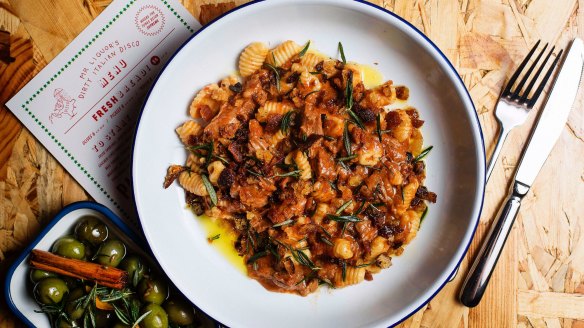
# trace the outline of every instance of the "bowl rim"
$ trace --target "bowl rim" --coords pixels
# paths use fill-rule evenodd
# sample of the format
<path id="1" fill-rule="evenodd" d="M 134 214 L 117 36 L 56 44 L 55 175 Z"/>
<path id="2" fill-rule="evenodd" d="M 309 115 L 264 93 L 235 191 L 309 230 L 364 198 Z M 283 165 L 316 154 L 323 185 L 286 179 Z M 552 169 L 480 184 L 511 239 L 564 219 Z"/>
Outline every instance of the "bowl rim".
<path id="1" fill-rule="evenodd" d="M 473 210 L 476 214 L 470 237 L 464 248 L 451 272 L 447 275 L 445 280 L 440 282 L 437 279 L 434 285 L 439 285 L 435 291 L 417 307 L 394 323 L 390 327 L 397 326 L 430 302 L 456 275 L 468 251 L 476 233 L 483 209 L 486 189 L 486 153 L 484 136 L 474 102 L 467 88 L 455 67 L 448 58 L 433 41 L 415 26 L 400 16 L 382 7 L 364 0 L 342 0 L 348 3 L 357 3 L 371 7 L 393 17 L 423 39 L 427 44 L 429 49 L 435 51 L 444 62 L 438 64 L 448 70 L 454 77 L 453 82 L 459 86 L 459 90 L 465 91 L 460 94 L 464 102 L 469 102 L 471 109 L 466 106 L 473 129 L 480 138 L 478 169 L 477 186 L 477 197 L 480 197 L 480 204 L 475 204 Z M 174 59 L 183 49 L 189 43 L 201 33 L 227 16 L 250 6 L 269 1 L 267 0 L 254 0 L 236 7 L 218 16 L 196 31 L 178 47 L 165 63 L 155 78 L 145 97 L 139 112 L 133 138 L 131 154 L 131 188 L 133 197 L 136 196 L 135 187 L 135 155 L 137 138 L 143 115 L 151 95 L 159 80 Z M 328 4 L 329 0 L 301 0 L 298 4 Z M 134 198 L 134 210 L 141 223 L 136 199 Z M 220 327 L 225 326 L 213 317 Z M 155 251 L 153 251 L 154 258 L 156 259 Z M 475 124 L 477 129 L 473 128 Z"/>
<path id="2" fill-rule="evenodd" d="M 143 247 L 146 243 L 143 238 L 134 233 L 130 227 L 108 208 L 101 204 L 88 201 L 80 201 L 69 204 L 56 214 L 56 215 L 38 235 L 20 254 L 14 261 L 7 271 L 4 287 L 4 295 L 8 306 L 17 317 L 29 327 L 35 327 L 14 303 L 11 292 L 11 283 L 16 269 L 26 260 L 33 249 L 60 220 L 71 212 L 81 209 L 89 209 L 97 211 L 118 228 L 130 239 L 139 246 Z"/>

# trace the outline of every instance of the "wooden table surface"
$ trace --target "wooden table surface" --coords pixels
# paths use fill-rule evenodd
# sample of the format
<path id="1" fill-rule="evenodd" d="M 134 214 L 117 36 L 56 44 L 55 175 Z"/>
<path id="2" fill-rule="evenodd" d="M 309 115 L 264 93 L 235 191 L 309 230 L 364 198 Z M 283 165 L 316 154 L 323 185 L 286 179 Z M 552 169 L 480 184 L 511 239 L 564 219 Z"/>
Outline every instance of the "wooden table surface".
<path id="1" fill-rule="evenodd" d="M 580 202 L 584 200 L 584 115 L 581 92 L 556 145 L 527 197 L 481 304 L 472 310 L 463 306 L 455 299 L 470 260 L 474 258 L 479 244 L 503 199 L 523 147 L 536 115 L 532 113 L 526 123 L 511 133 L 487 188 L 483 213 L 475 239 L 456 279 L 450 283 L 427 305 L 403 323 L 399 327 L 584 327 L 584 208 Z M 7 268 L 15 257 L 62 207 L 72 202 L 90 198 L 62 167 L 3 104 L 19 90 L 78 35 L 112 0 L 0 0 L 0 67 L 0 196 L 0 278 L 2 282 Z M 453 63 L 469 89 L 479 115 L 488 152 L 492 150 L 497 127 L 493 108 L 504 82 L 538 38 L 564 48 L 574 36 L 584 37 L 584 0 L 376 0 L 375 3 L 396 13 L 411 22 L 437 44 Z M 204 24 L 221 12 L 246 1 L 181 0 L 184 6 Z M 23 326 L 9 313 L 2 299 L 0 303 L 0 327 Z"/>

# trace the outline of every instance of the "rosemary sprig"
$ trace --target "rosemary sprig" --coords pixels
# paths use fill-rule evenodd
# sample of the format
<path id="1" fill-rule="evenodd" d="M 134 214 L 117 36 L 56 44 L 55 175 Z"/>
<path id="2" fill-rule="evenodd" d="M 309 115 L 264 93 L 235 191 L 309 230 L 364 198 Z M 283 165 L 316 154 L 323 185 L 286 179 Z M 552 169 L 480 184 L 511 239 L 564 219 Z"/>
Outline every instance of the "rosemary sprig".
<path id="1" fill-rule="evenodd" d="M 115 303 L 111 305 L 114 309 L 114 312 L 116 316 L 120 321 L 121 322 L 126 325 L 131 325 L 131 318 L 129 318 L 128 314 L 117 305 Z"/>
<path id="2" fill-rule="evenodd" d="M 368 263 L 366 263 L 354 266 L 356 268 L 361 268 L 369 266 L 375 263 L 375 261 Z"/>
<path id="3" fill-rule="evenodd" d="M 338 49 L 343 63 L 346 64 L 346 60 L 344 52 L 343 46 L 341 42 L 338 42 Z"/>
<path id="4" fill-rule="evenodd" d="M 207 238 L 207 239 L 209 243 L 213 242 L 215 240 L 219 239 L 221 235 L 222 234 L 217 234 L 215 235 Z"/>
<path id="5" fill-rule="evenodd" d="M 381 115 L 379 112 L 376 117 L 376 132 L 378 136 L 380 143 L 382 140 L 381 123 Z"/>
<path id="6" fill-rule="evenodd" d="M 300 177 L 301 170 L 295 170 L 288 172 L 279 174 L 275 174 L 274 177 L 289 177 L 291 176 L 296 178 Z"/>
<path id="7" fill-rule="evenodd" d="M 352 199 L 343 204 L 337 209 L 336 214 L 337 215 L 341 214 L 343 211 L 353 203 L 353 201 Z"/>
<path id="8" fill-rule="evenodd" d="M 364 130 L 365 128 L 365 126 L 361 119 L 350 109 L 348 109 L 347 112 L 351 118 L 351 122 L 353 123 L 360 128 Z"/>
<path id="9" fill-rule="evenodd" d="M 273 225 L 272 227 L 274 228 L 288 225 L 293 223 L 295 222 L 291 219 L 284 221 Z"/>
<path id="10" fill-rule="evenodd" d="M 280 92 L 280 75 L 278 69 L 273 65 L 266 63 L 264 64 L 273 71 L 275 75 L 276 83 L 276 87 L 278 92 Z M 273 56 L 274 59 L 273 58 L 275 64 L 275 57 Z M 272 54 L 273 55 L 273 52 Z"/>
<path id="11" fill-rule="evenodd" d="M 343 140 L 344 146 L 348 156 L 350 156 L 352 155 L 351 148 L 350 140 L 348 130 L 348 124 L 346 121 L 343 133 Z"/>
<path id="12" fill-rule="evenodd" d="M 217 195 L 214 188 L 208 178 L 204 173 L 203 175 L 201 175 L 202 180 L 205 187 L 206 188 L 210 198 L 213 205 L 214 206 L 216 206 L 218 201 L 217 196 Z"/>
<path id="13" fill-rule="evenodd" d="M 309 48 L 310 44 L 310 40 L 309 40 L 301 51 L 299 52 L 298 57 L 300 58 L 305 55 L 305 54 Z"/>
<path id="14" fill-rule="evenodd" d="M 251 169 L 246 169 L 247 172 L 257 177 L 263 177 L 264 175 L 260 173 L 250 170 Z"/>
<path id="15" fill-rule="evenodd" d="M 326 238 L 321 236 L 320 239 L 322 241 L 328 245 L 331 246 L 333 246 L 333 243 L 329 240 Z"/>
<path id="16" fill-rule="evenodd" d="M 425 218 L 428 212 L 429 208 L 427 205 L 423 213 L 422 214 L 420 221 L 420 225 L 421 225 Z"/>
<path id="17" fill-rule="evenodd" d="M 420 161 L 427 156 L 429 152 L 433 149 L 433 146 L 430 146 L 425 149 L 417 156 L 413 159 L 412 163 L 416 163 L 416 162 Z"/>
<path id="18" fill-rule="evenodd" d="M 134 294 L 135 293 L 131 291 L 126 289 L 122 290 L 116 290 L 112 289 L 108 291 L 110 292 L 108 293 L 104 293 L 103 290 L 100 294 L 99 290 L 97 293 L 99 296 L 100 301 L 104 302 L 104 303 L 116 301 Z M 134 271 L 139 272 L 139 268 Z M 141 265 L 141 263 L 138 264 Z"/>
<path id="19" fill-rule="evenodd" d="M 353 154 L 353 155 L 338 158 L 337 161 L 342 162 L 349 161 L 353 159 L 357 158 L 357 154 Z"/>
<path id="20" fill-rule="evenodd" d="M 247 264 L 249 264 L 253 263 L 260 258 L 264 257 L 268 255 L 268 251 L 265 250 L 263 251 L 258 252 L 253 255 L 248 259 Z"/>
<path id="21" fill-rule="evenodd" d="M 348 75 L 346 84 L 345 95 L 346 105 L 346 109 L 350 110 L 353 106 L 353 73 L 352 71 L 348 71 L 347 75 Z"/>
<path id="22" fill-rule="evenodd" d="M 284 115 L 281 121 L 280 126 L 282 133 L 287 134 L 290 126 L 291 120 L 291 118 L 294 113 L 294 111 L 290 111 L 285 114 Z"/>
<path id="23" fill-rule="evenodd" d="M 320 268 L 316 266 L 308 256 L 301 250 L 293 250 L 293 257 L 295 252 L 296 254 L 295 258 L 298 262 L 303 265 L 308 267 L 312 270 L 319 270 Z"/>
<path id="24" fill-rule="evenodd" d="M 355 215 L 346 215 L 342 216 L 338 215 L 327 214 L 326 217 L 331 220 L 339 222 L 359 222 L 363 220 L 359 218 Z"/>

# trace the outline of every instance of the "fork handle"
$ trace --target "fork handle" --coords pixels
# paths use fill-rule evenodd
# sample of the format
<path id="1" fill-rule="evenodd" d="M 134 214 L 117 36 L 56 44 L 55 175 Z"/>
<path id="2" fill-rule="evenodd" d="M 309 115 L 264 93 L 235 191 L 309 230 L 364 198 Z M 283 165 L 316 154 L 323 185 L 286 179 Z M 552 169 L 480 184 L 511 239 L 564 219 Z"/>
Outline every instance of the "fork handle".
<path id="1" fill-rule="evenodd" d="M 491 156 L 486 173 L 486 177 L 485 181 L 488 182 L 489 179 L 496 163 L 502 149 L 502 147 L 507 136 L 510 131 L 510 129 L 506 127 L 507 126 L 501 124 L 501 127 L 499 135 L 496 144 L 495 148 Z"/>
<path id="2" fill-rule="evenodd" d="M 530 187 L 517 181 L 515 181 L 508 196 L 504 205 L 498 214 L 497 219 L 493 224 L 472 266 L 462 287 L 459 299 L 466 307 L 473 307 L 478 305 L 485 291 L 493 271 L 503 249 L 506 240 L 519 211 L 522 198 L 526 195 Z"/>

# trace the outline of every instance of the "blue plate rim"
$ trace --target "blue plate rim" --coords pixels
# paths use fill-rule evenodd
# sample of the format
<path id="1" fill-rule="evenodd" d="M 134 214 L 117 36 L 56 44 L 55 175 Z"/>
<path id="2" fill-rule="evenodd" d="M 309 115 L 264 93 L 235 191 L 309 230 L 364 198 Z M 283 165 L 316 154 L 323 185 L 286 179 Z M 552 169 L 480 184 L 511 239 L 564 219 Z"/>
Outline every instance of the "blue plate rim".
<path id="1" fill-rule="evenodd" d="M 482 158 L 483 170 L 483 180 L 479 187 L 481 193 L 482 192 L 480 204 L 475 220 L 471 236 L 465 248 L 452 271 L 429 298 L 423 302 L 415 309 L 401 319 L 390 325 L 390 327 L 395 327 L 407 319 L 426 305 L 441 291 L 457 271 L 465 257 L 475 236 L 483 209 L 486 189 L 486 155 L 484 135 L 476 109 L 476 107 L 464 82 L 454 66 L 448 58 L 433 41 L 415 26 L 400 16 L 382 7 L 364 0 L 351 0 L 351 1 L 366 5 L 381 11 L 397 19 L 411 29 L 420 36 L 440 55 L 451 71 L 456 76 L 456 80 L 465 92 L 465 96 L 472 106 L 474 116 L 471 117 L 478 128 L 481 143 L 480 154 Z M 134 175 L 134 169 L 133 165 L 136 142 L 136 138 L 144 110 L 154 88 L 160 78 L 174 58 L 189 42 L 202 32 L 226 16 L 249 6 L 267 1 L 268 0 L 255 0 L 234 8 L 217 17 L 192 34 L 172 55 L 164 65 L 154 80 L 151 87 L 148 91 L 141 106 L 133 136 L 133 141 L 131 155 L 131 183 L 132 195 L 135 196 Z M 134 200 L 134 210 L 138 219 L 139 217 L 136 202 Z M 215 319 L 214 319 L 218 324 L 223 325 Z"/>

